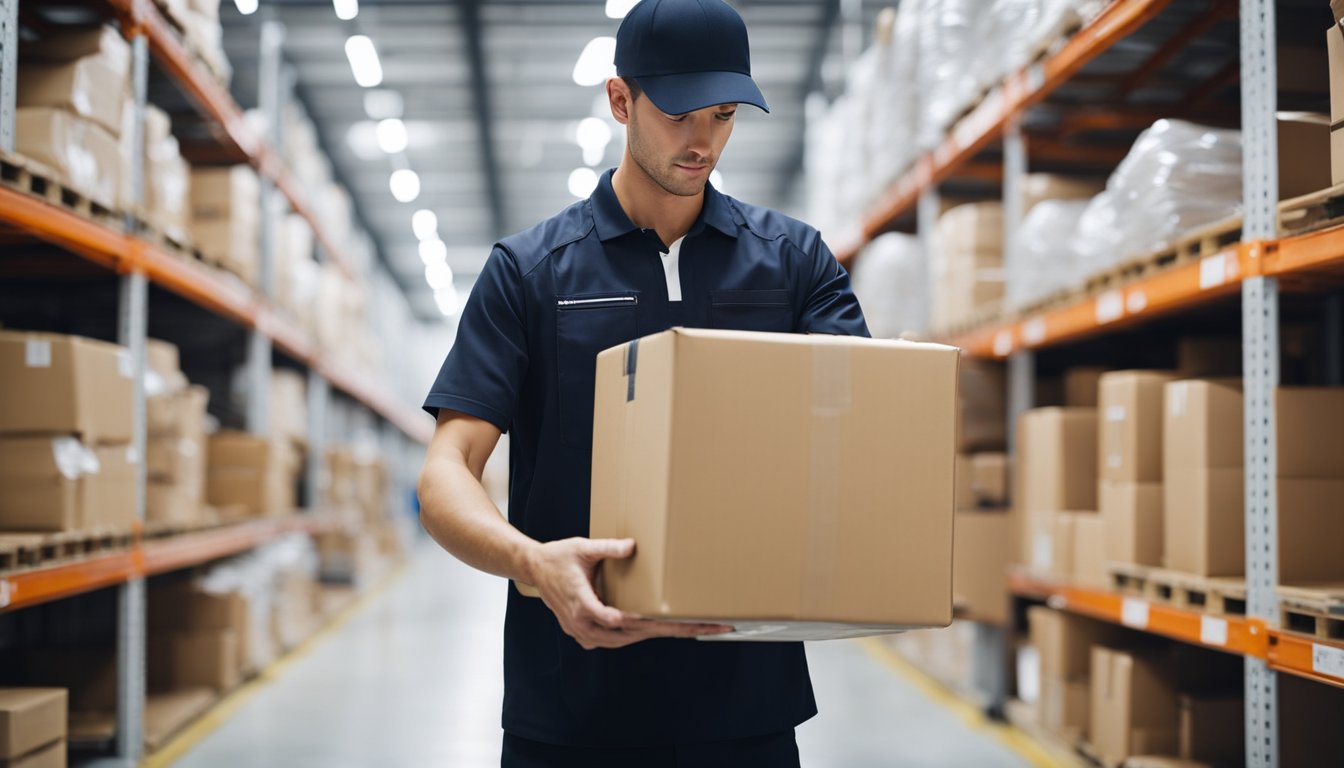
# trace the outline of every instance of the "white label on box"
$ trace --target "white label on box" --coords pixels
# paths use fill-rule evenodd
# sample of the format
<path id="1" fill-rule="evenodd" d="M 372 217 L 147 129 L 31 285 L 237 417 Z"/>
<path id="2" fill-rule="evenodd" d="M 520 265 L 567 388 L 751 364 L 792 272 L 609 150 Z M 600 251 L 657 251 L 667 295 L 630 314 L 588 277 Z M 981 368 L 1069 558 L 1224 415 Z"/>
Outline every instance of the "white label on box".
<path id="1" fill-rule="evenodd" d="M 1106 420 L 1112 422 L 1122 422 L 1126 419 L 1127 410 L 1124 405 L 1111 405 L 1106 408 L 1105 416 Z"/>
<path id="2" fill-rule="evenodd" d="M 1001 330 L 996 334 L 993 344 L 993 350 L 994 354 L 1001 357 L 1005 357 L 1013 351 L 1013 340 L 1011 330 Z"/>
<path id="3" fill-rule="evenodd" d="M 1220 618 L 1208 616 L 1201 616 L 1200 642 L 1210 645 L 1225 646 L 1228 640 L 1228 622 Z"/>
<path id="4" fill-rule="evenodd" d="M 1124 625 L 1140 629 L 1147 629 L 1149 618 L 1149 605 L 1146 601 L 1130 598 L 1124 598 L 1122 606 L 1122 613 L 1121 620 Z"/>
<path id="5" fill-rule="evenodd" d="M 49 341 L 43 340 L 28 340 L 25 345 L 25 365 L 30 368 L 47 368 L 51 366 L 52 362 L 51 345 Z"/>
<path id="6" fill-rule="evenodd" d="M 1136 289 L 1129 292 L 1126 299 L 1127 311 L 1131 314 L 1136 314 L 1144 311 L 1147 307 L 1147 302 L 1146 293 L 1142 290 Z"/>
<path id="7" fill-rule="evenodd" d="M 128 464 L 133 466 L 139 464 L 139 453 L 133 445 L 127 447 L 126 452 L 126 460 Z"/>
<path id="8" fill-rule="evenodd" d="M 132 379 L 134 372 L 134 360 L 129 350 L 122 350 L 117 353 L 118 370 L 121 377 L 127 379 Z"/>
<path id="9" fill-rule="evenodd" d="M 1200 290 L 1206 290 L 1223 284 L 1226 280 L 1226 271 L 1225 256 L 1221 253 L 1203 258 L 1200 263 Z"/>
<path id="10" fill-rule="evenodd" d="M 1344 649 L 1336 648 L 1313 643 L 1312 668 L 1314 672 L 1337 678 L 1344 679 Z"/>
<path id="11" fill-rule="evenodd" d="M 1184 381 L 1169 383 L 1165 392 L 1168 408 L 1168 415 L 1172 417 L 1180 417 L 1185 414 L 1188 400 L 1188 383 Z"/>
<path id="12" fill-rule="evenodd" d="M 1046 324 L 1043 318 L 1037 317 L 1026 322 L 1023 327 L 1023 339 L 1025 344 L 1030 345 L 1036 345 L 1041 343 L 1045 340 L 1046 334 Z"/>
<path id="13" fill-rule="evenodd" d="M 1124 301 L 1122 293 L 1117 290 L 1111 290 L 1097 297 L 1095 311 L 1096 321 L 1100 324 L 1110 323 L 1123 317 L 1124 311 Z"/>

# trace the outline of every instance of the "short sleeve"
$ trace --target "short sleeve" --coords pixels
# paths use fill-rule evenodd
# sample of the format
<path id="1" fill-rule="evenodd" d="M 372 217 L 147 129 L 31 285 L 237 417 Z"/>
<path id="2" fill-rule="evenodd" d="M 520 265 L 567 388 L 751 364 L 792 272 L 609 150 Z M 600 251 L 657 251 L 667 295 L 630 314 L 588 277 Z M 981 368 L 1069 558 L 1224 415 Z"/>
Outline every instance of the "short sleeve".
<path id="1" fill-rule="evenodd" d="M 849 275 L 842 265 L 837 261 L 818 233 L 814 233 L 807 251 L 809 272 L 809 289 L 804 302 L 799 325 L 801 332 L 868 337 L 870 333 L 857 298 L 853 292 Z"/>
<path id="2" fill-rule="evenodd" d="M 456 339 L 422 408 L 437 418 L 439 409 L 458 411 L 490 422 L 504 433 L 512 422 L 528 363 L 527 326 L 522 278 L 515 260 L 506 249 L 496 246 L 472 290 L 460 317 Z"/>

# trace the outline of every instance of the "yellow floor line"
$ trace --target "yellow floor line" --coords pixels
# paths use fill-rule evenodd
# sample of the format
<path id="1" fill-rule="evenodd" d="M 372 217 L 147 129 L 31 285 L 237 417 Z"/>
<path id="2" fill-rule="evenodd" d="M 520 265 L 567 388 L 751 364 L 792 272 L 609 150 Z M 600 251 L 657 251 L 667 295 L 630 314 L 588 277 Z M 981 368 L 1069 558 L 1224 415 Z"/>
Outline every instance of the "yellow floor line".
<path id="1" fill-rule="evenodd" d="M 903 658 L 876 638 L 869 637 L 859 641 L 866 652 L 886 666 L 928 698 L 954 714 L 970 729 L 986 733 L 1015 752 L 1035 768 L 1058 768 L 1061 764 L 1051 756 L 1049 751 L 1024 732 L 1010 725 L 991 720 L 976 706 L 960 697 Z"/>
<path id="2" fill-rule="evenodd" d="M 161 748 L 141 761 L 141 768 L 168 768 L 218 728 L 266 686 L 278 680 L 288 668 L 342 628 L 390 589 L 405 573 L 407 565 L 401 564 L 383 578 L 378 585 L 357 599 L 326 625 L 286 654 L 269 665 L 254 678 L 228 694 L 202 716 L 180 732 Z"/>

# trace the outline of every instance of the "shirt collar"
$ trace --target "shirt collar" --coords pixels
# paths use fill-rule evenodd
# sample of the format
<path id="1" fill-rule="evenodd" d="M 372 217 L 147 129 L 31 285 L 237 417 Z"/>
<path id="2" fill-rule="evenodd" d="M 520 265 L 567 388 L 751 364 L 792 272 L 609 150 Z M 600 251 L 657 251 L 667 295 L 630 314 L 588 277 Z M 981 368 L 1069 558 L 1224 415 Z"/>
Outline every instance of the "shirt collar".
<path id="1" fill-rule="evenodd" d="M 600 240 L 605 242 L 637 230 L 636 225 L 629 219 L 616 196 L 612 184 L 613 168 L 602 175 L 596 188 L 589 199 L 590 207 L 593 216 L 595 229 Z M 688 234 L 697 235 L 706 224 L 731 237 L 737 237 L 737 225 L 728 199 L 706 182 L 704 201 L 701 212 Z"/>

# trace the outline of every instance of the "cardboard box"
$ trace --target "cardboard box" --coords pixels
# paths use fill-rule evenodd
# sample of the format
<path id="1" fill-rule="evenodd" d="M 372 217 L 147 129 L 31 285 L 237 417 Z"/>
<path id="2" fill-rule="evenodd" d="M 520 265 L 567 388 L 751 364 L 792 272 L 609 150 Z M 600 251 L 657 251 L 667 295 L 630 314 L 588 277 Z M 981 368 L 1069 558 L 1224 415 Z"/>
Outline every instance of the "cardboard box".
<path id="1" fill-rule="evenodd" d="M 1023 412 L 1019 422 L 1019 462 L 1023 480 L 1019 492 L 1019 508 L 1030 511 L 1089 510 L 1097 508 L 1097 412 L 1090 408 L 1043 408 Z"/>
<path id="2" fill-rule="evenodd" d="M 180 438 L 204 440 L 209 392 L 204 386 L 194 385 L 183 390 L 147 399 L 147 427 L 149 438 Z"/>
<path id="3" fill-rule="evenodd" d="M 1105 530 L 1105 561 L 1153 566 L 1163 566 L 1164 536 L 1163 505 L 1164 488 L 1162 483 L 1142 483 L 1102 480 L 1099 492 L 1099 511 Z"/>
<path id="4" fill-rule="evenodd" d="M 1241 377 L 1244 354 L 1240 337 L 1184 337 L 1177 341 L 1177 372 L 1181 378 L 1233 377 Z"/>
<path id="5" fill-rule="evenodd" d="M 1331 182 L 1334 186 L 1344 182 L 1344 128 L 1331 128 L 1330 137 Z"/>
<path id="6" fill-rule="evenodd" d="M 1088 679 L 1091 672 L 1091 648 L 1096 645 L 1122 642 L 1125 631 L 1122 627 L 1043 606 L 1033 606 L 1028 609 L 1031 642 L 1038 650 L 1042 679 L 1051 678 L 1066 680 Z"/>
<path id="7" fill-rule="evenodd" d="M 1243 764 L 1245 757 L 1245 720 L 1244 701 L 1241 697 L 1225 698 L 1199 698 L 1189 695 L 1182 695 L 1179 700 L 1179 736 L 1178 753 L 1181 758 L 1204 761 L 1221 765 Z"/>
<path id="8" fill-rule="evenodd" d="M 101 341 L 57 334 L 0 331 L 0 434 L 70 434 L 79 436 L 87 443 L 127 443 L 132 437 L 133 368 L 130 356 L 124 348 Z"/>
<path id="9" fill-rule="evenodd" d="M 1166 384 L 1174 378 L 1171 374 L 1154 371 L 1116 371 L 1101 376 L 1099 386 L 1099 476 L 1104 481 L 1157 482 L 1162 479 L 1162 437 L 1164 393 Z"/>
<path id="10" fill-rule="evenodd" d="M 240 164 L 226 167 L 193 167 L 190 187 L 192 220 L 248 220 L 259 222 L 261 216 L 260 181 L 254 170 L 249 166 Z"/>
<path id="11" fill-rule="evenodd" d="M 942 214 L 937 223 L 937 239 L 939 251 L 943 253 L 954 253 L 961 257 L 984 265 L 1001 264 L 1003 243 L 1003 215 L 1002 204 L 995 202 L 983 202 L 959 205 Z"/>
<path id="12" fill-rule="evenodd" d="M 1007 446 L 1007 384 L 1004 364 L 963 357 L 960 367 L 957 424 L 957 451 L 969 454 L 987 451 L 1004 451 Z"/>
<path id="13" fill-rule="evenodd" d="M 182 390 L 190 385 L 180 367 L 180 354 L 177 346 L 169 342 L 157 339 L 146 339 L 146 369 L 147 377 L 146 388 L 148 398 Z M 157 382 L 150 378 L 151 374 L 157 377 Z"/>
<path id="14" fill-rule="evenodd" d="M 296 505 L 296 486 L 299 467 L 298 455 L 287 442 L 241 432 L 225 431 L 211 436 L 208 443 L 208 465 L 206 495 L 208 503 L 215 506 L 242 506 L 253 516 L 282 516 L 292 513 Z"/>
<path id="15" fill-rule="evenodd" d="M 1040 679 L 1040 697 L 1038 705 L 1040 724 L 1050 732 L 1071 743 L 1087 736 L 1090 724 L 1089 716 L 1091 688 L 1087 678 L 1067 680 L 1046 676 Z"/>
<path id="16" fill-rule="evenodd" d="M 1171 676 L 1165 666 L 1155 659 L 1098 646 L 1092 649 L 1091 697 L 1089 739 L 1096 754 L 1108 763 L 1120 763 L 1131 755 L 1148 754 L 1176 755 L 1178 745 L 1178 716 L 1177 695 L 1171 686 Z"/>
<path id="17" fill-rule="evenodd" d="M 146 486 L 146 522 L 191 524 L 202 520 L 204 511 L 202 505 L 205 495 L 205 477 L 203 473 L 195 484 L 149 480 Z"/>
<path id="18" fill-rule="evenodd" d="M 100 528 L 129 529 L 135 520 L 135 464 L 133 451 L 126 445 L 90 448 L 69 437 L 7 437 L 0 439 L 0 530 L 21 531 L 65 531 Z"/>
<path id="19" fill-rule="evenodd" d="M 106 208 L 116 209 L 120 201 L 121 181 L 125 164 L 117 139 L 100 126 L 64 110 L 44 107 L 29 107 L 16 110 L 15 140 L 17 153 L 48 167 L 63 182 Z"/>
<path id="20" fill-rule="evenodd" d="M 1055 539 L 1054 530 L 1055 512 L 1034 510 L 1015 514 L 1020 519 L 1022 527 L 1018 553 L 1019 561 L 1028 566 L 1028 570 L 1047 579 L 1052 578 L 1055 568 L 1054 543 Z"/>
<path id="21" fill-rule="evenodd" d="M 0 758 L 10 760 L 21 757 L 54 741 L 64 739 L 67 734 L 68 695 L 66 690 L 61 688 L 0 688 Z"/>
<path id="22" fill-rule="evenodd" d="M 19 758 L 11 760 L 0 761 L 4 768 L 67 768 L 67 741 L 63 738 L 46 745 Z"/>
<path id="23" fill-rule="evenodd" d="M 597 357 L 590 536 L 636 539 L 639 549 L 632 559 L 603 563 L 607 602 L 619 609 L 653 617 L 727 622 L 749 639 L 795 639 L 865 635 L 903 627 L 944 626 L 951 621 L 953 474 L 958 350 L 938 345 L 832 336 L 675 329 L 604 351 Z M 889 590 L 889 584 L 919 585 L 918 589 Z"/>
<path id="24" fill-rule="evenodd" d="M 204 442 L 197 439 L 182 437 L 155 437 L 148 440 L 146 444 L 147 475 L 149 479 L 161 482 L 186 484 L 203 482 L 206 464 L 206 450 Z"/>
<path id="25" fill-rule="evenodd" d="M 1279 112 L 1277 116 L 1279 172 L 1279 200 L 1286 200 L 1317 192 L 1332 186 L 1331 176 L 1322 160 L 1330 154 L 1330 119 L 1328 115 L 1300 112 Z"/>
<path id="26" fill-rule="evenodd" d="M 1344 388 L 1279 387 L 1275 389 L 1276 469 L 1278 478 L 1321 479 L 1344 479 Z"/>
<path id="27" fill-rule="evenodd" d="M 1101 589 L 1109 589 L 1110 581 L 1105 565 L 1105 525 L 1099 514 L 1094 513 L 1075 514 L 1072 533 L 1072 582 L 1080 586 Z"/>
<path id="28" fill-rule="evenodd" d="M 209 687 L 222 692 L 230 690 L 239 684 L 241 666 L 237 633 L 231 629 L 218 630 L 198 630 L 176 631 L 169 635 L 170 688 L 202 686 Z"/>
<path id="29" fill-rule="evenodd" d="M 1163 538 L 1164 564 L 1170 569 L 1206 576 L 1239 576 L 1244 574 L 1245 546 L 1244 500 L 1245 496 L 1244 477 L 1242 468 L 1183 468 L 1169 473 L 1164 482 Z"/>
<path id="30" fill-rule="evenodd" d="M 1006 505 L 1009 500 L 1008 478 L 1009 472 L 1007 455 L 1003 453 L 981 453 L 969 456 L 970 488 L 972 496 L 980 506 L 997 507 Z"/>
<path id="31" fill-rule="evenodd" d="M 140 459 L 131 445 L 110 445 L 93 448 L 98 464 L 98 471 L 84 477 L 85 485 L 84 527 L 92 529 L 107 529 L 117 531 L 128 531 L 134 526 L 138 518 L 136 506 L 136 481 Z"/>
<path id="32" fill-rule="evenodd" d="M 1078 518 L 1087 513 L 1060 511 L 1052 514 L 1050 531 L 1051 553 L 1047 574 L 1053 580 L 1064 583 L 1072 582 L 1075 572 L 1074 552 L 1075 524 Z"/>
<path id="33" fill-rule="evenodd" d="M 958 510 L 955 515 L 952 580 L 954 597 L 975 619 L 1001 625 L 1008 621 L 1009 595 L 1007 581 L 1008 567 L 1013 561 L 1013 521 L 1010 515 L 1000 512 L 985 512 Z"/>
<path id="34" fill-rule="evenodd" d="M 63 63 L 45 63 L 25 62 L 17 70 L 17 107 L 22 108 L 46 108 L 61 109 L 97 124 L 114 137 L 118 136 L 122 129 L 123 94 L 128 86 L 129 69 L 119 69 L 104 56 L 94 55 Z"/>
<path id="35" fill-rule="evenodd" d="M 1187 469 L 1238 468 L 1243 466 L 1244 442 L 1244 424 L 1243 401 L 1239 380 L 1181 380 L 1167 383 L 1164 394 L 1163 449 L 1163 477 L 1169 479 Z"/>
<path id="36" fill-rule="evenodd" d="M 1102 376 L 1107 373 L 1107 369 L 1095 367 L 1081 367 L 1067 369 L 1064 375 L 1064 407 L 1077 407 L 1094 408 L 1098 406 L 1099 400 L 1099 389 Z"/>
<path id="37" fill-rule="evenodd" d="M 206 220 L 196 219 L 191 222 L 191 239 L 207 262 L 216 265 L 237 276 L 250 286 L 258 287 L 260 283 L 259 225 L 243 219 L 231 220 Z"/>
<path id="38" fill-rule="evenodd" d="M 295 370 L 277 369 L 272 372 L 270 396 L 271 434 L 275 437 L 289 440 L 298 445 L 306 445 L 308 437 L 308 419 L 307 382 L 304 375 Z"/>
<path id="39" fill-rule="evenodd" d="M 1279 478 L 1277 482 L 1278 519 L 1277 523 L 1279 578 L 1282 584 L 1300 584 L 1314 582 L 1338 582 L 1344 579 L 1344 559 L 1340 558 L 1338 543 L 1344 539 L 1344 479 L 1291 479 Z"/>
<path id="40" fill-rule="evenodd" d="M 1330 120 L 1331 125 L 1336 125 L 1344 121 L 1344 37 L 1341 33 L 1340 27 L 1336 25 L 1326 29 L 1326 41 L 1328 60 L 1330 100 L 1331 107 Z"/>

